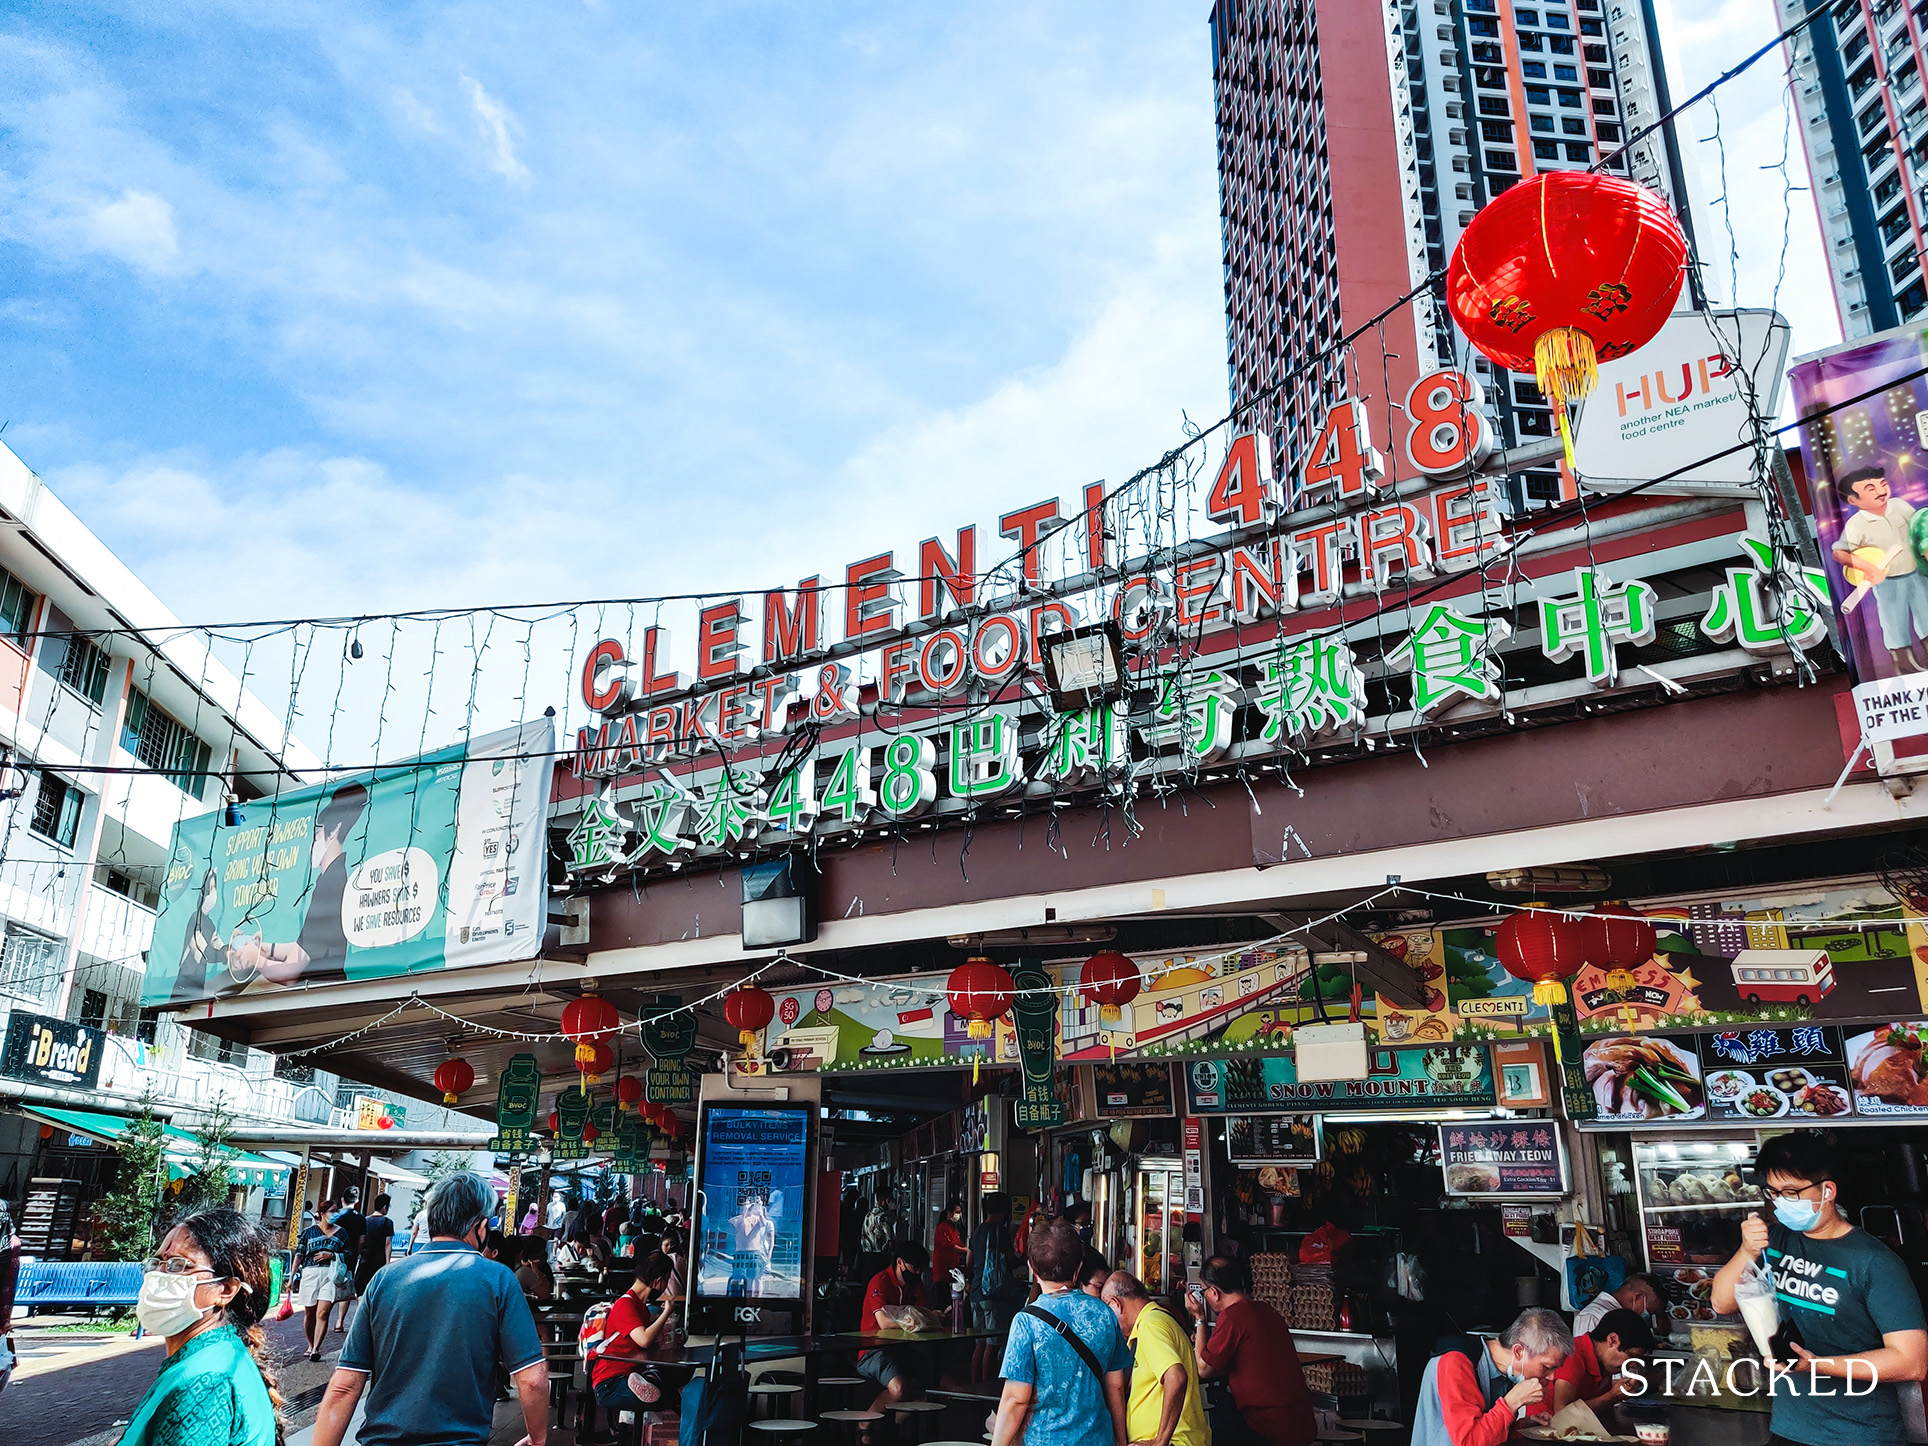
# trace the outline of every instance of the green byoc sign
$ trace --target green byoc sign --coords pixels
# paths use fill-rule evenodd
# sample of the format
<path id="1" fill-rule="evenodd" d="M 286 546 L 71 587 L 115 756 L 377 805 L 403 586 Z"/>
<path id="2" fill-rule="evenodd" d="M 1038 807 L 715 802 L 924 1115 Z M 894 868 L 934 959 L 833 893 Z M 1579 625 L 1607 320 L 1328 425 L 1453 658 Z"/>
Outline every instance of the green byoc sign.
<path id="1" fill-rule="evenodd" d="M 1490 1107 L 1497 1103 L 1489 1050 L 1483 1045 L 1443 1045 L 1413 1049 L 1373 1048 L 1369 1053 L 1369 1072 L 1365 1079 L 1300 1082 L 1293 1059 L 1287 1055 L 1264 1055 L 1242 1058 L 1193 1060 L 1186 1067 L 1186 1085 L 1191 1114 L 1255 1113 L 1269 1110 L 1303 1112 L 1321 1109 L 1408 1109 L 1418 1107 Z"/>

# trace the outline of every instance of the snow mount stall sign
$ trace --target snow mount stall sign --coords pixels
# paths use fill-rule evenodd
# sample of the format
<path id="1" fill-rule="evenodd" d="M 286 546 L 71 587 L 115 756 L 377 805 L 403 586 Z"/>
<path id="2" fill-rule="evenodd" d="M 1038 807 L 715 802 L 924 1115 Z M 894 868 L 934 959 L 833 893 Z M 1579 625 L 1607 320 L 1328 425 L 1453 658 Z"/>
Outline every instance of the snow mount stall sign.
<path id="1" fill-rule="evenodd" d="M 580 703 L 595 721 L 576 730 L 570 769 L 591 784 L 569 843 L 570 869 L 582 875 L 807 840 L 817 835 L 1065 793 L 1120 794 L 1137 779 L 1240 763 L 1352 738 L 1363 728 L 1414 730 L 1452 711 L 1495 712 L 1504 694 L 1501 648 L 1522 608 L 1561 685 L 1583 695 L 1621 685 L 1621 653 L 1656 639 L 1660 592 L 1623 566 L 1521 573 L 1519 604 L 1484 612 L 1477 591 L 1416 605 L 1383 635 L 1388 702 L 1369 704 L 1366 672 L 1338 632 L 1317 625 L 1342 604 L 1391 596 L 1412 582 L 1470 573 L 1505 556 L 1511 544 L 1494 481 L 1479 472 L 1495 437 L 1478 381 L 1453 370 L 1422 375 L 1404 399 L 1405 416 L 1381 453 L 1363 400 L 1347 397 L 1331 408 L 1308 454 L 1276 474 L 1265 435 L 1234 436 L 1200 508 L 1217 533 L 1177 548 L 1150 536 L 1096 483 L 1068 508 L 1054 496 L 998 517 L 995 544 L 973 525 L 752 595 L 688 606 L 681 649 L 663 621 L 593 643 L 580 663 Z M 1825 638 L 1826 579 L 1803 575 L 1772 618 L 1761 578 L 1791 573 L 1762 539 L 1735 534 L 1725 580 L 1709 589 L 1695 637 L 1710 659 L 1781 651 Z M 1050 685 L 1058 640 L 1079 642 L 1077 671 L 1093 687 Z"/>

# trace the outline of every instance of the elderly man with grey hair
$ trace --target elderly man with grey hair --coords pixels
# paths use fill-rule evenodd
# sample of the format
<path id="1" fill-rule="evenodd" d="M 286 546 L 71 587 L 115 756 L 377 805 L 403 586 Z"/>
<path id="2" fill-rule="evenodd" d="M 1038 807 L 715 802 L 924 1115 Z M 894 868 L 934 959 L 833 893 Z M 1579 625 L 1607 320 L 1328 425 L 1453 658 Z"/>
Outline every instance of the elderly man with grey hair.
<path id="1" fill-rule="evenodd" d="M 1412 1432 L 1412 1446 L 1503 1446 L 1519 1413 L 1539 1405 L 1546 1391 L 1544 1383 L 1573 1352 L 1573 1338 L 1563 1318 L 1549 1309 L 1524 1310 L 1499 1337 L 1487 1341 L 1473 1336 L 1443 1337 L 1423 1373 Z"/>
<path id="2" fill-rule="evenodd" d="M 426 1206 L 430 1244 L 376 1274 L 351 1328 L 314 1426 L 313 1446 L 340 1446 L 365 1390 L 368 1404 L 356 1437 L 361 1446 L 487 1446 L 492 1431 L 497 1363 L 510 1372 L 527 1430 L 521 1446 L 546 1446 L 549 1371 L 525 1295 L 509 1269 L 479 1253 L 495 1201 L 492 1186 L 478 1174 L 466 1172 L 443 1179 L 429 1193 Z"/>

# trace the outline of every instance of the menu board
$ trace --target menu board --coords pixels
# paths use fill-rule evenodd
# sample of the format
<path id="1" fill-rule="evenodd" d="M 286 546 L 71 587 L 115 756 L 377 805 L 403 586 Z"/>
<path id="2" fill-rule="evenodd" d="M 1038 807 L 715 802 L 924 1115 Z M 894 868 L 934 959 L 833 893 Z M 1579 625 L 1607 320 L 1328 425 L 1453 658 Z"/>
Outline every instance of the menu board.
<path id="1" fill-rule="evenodd" d="M 1171 1064 L 1164 1062 L 1127 1062 L 1081 1066 L 1079 1097 L 1089 1102 L 1088 1117 L 1099 1119 L 1172 1117 L 1176 1113 Z"/>
<path id="2" fill-rule="evenodd" d="M 1584 1048 L 1583 1064 L 1599 1120 L 1619 1124 L 1672 1124 L 1703 1119 L 1707 1112 L 1700 1062 L 1694 1037 L 1618 1034 L 1592 1039 Z"/>
<path id="3" fill-rule="evenodd" d="M 1321 1133 L 1318 1115 L 1244 1115 L 1228 1117 L 1226 1135 L 1229 1160 L 1236 1164 L 1308 1167 L 1317 1164 L 1321 1157 Z"/>
<path id="4" fill-rule="evenodd" d="M 1439 1126 L 1440 1156 L 1447 1194 L 1466 1196 L 1564 1196 L 1568 1191 L 1566 1161 L 1557 1126 L 1547 1121 L 1514 1121 L 1477 1124 L 1449 1124 Z"/>
<path id="5" fill-rule="evenodd" d="M 1832 1026 L 1802 1025 L 1733 1030 L 1702 1036 L 1699 1042 L 1709 1119 L 1819 1121 L 1851 1114 L 1852 1099 L 1840 1030 Z"/>
<path id="6" fill-rule="evenodd" d="M 1924 1063 L 1924 1043 L 1928 1041 L 1928 1021 L 1889 1023 L 1846 1039 L 1845 1054 L 1856 1114 L 1917 1117 L 1928 1113 L 1928 1063 Z"/>

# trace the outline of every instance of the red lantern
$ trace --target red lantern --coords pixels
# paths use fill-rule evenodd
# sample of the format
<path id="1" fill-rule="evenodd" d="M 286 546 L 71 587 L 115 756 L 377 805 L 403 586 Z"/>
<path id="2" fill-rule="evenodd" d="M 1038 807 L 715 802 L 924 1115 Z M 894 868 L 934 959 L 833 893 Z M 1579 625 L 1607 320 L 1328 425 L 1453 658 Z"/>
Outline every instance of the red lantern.
<path id="1" fill-rule="evenodd" d="M 724 1012 L 726 1021 L 739 1031 L 739 1042 L 746 1048 L 752 1048 L 756 1045 L 759 1032 L 769 1024 L 775 1013 L 775 1001 L 767 991 L 752 983 L 746 983 L 726 996 Z"/>
<path id="2" fill-rule="evenodd" d="M 1567 995 L 1563 982 L 1577 973 L 1587 962 L 1585 931 L 1579 922 L 1534 904 L 1509 916 L 1496 930 L 1496 952 L 1503 967 L 1514 977 L 1534 982 L 1534 1002 L 1544 1005 L 1565 1003 Z"/>
<path id="3" fill-rule="evenodd" d="M 1658 947 L 1657 933 L 1649 920 L 1624 903 L 1612 902 L 1598 905 L 1595 911 L 1580 920 L 1585 937 L 1586 961 L 1603 970 L 1636 968 L 1652 958 Z"/>
<path id="4" fill-rule="evenodd" d="M 642 1096 L 643 1088 L 641 1081 L 636 1076 L 626 1076 L 617 1081 L 615 1092 L 619 1107 L 622 1111 L 627 1112 L 633 1109 Z"/>
<path id="5" fill-rule="evenodd" d="M 474 1085 L 475 1075 L 472 1066 L 460 1057 L 451 1057 L 438 1066 L 433 1077 L 434 1085 L 442 1092 L 444 1105 L 454 1105 L 458 1103 L 458 1096 Z"/>
<path id="6" fill-rule="evenodd" d="M 1586 398 L 1597 383 L 1597 361 L 1623 357 L 1651 340 L 1670 316 L 1684 279 L 1687 245 L 1679 223 L 1659 195 L 1627 179 L 1579 171 L 1550 171 L 1513 186 L 1477 213 L 1458 241 L 1447 275 L 1448 303 L 1455 320 L 1480 353 L 1509 370 L 1532 373 L 1550 398 L 1572 463 L 1566 404 Z"/>
<path id="7" fill-rule="evenodd" d="M 593 1122 L 585 1120 L 582 1129 L 581 1137 L 584 1143 L 592 1143 L 600 1137 L 600 1132 Z"/>
<path id="8" fill-rule="evenodd" d="M 561 1034 L 576 1042 L 575 1059 L 580 1071 L 587 1073 L 596 1060 L 596 1043 L 617 1031 L 620 1026 L 620 1019 L 614 1006 L 597 995 L 586 994 L 564 1006 L 561 1022 Z"/>
<path id="9" fill-rule="evenodd" d="M 1099 1004 L 1101 1021 L 1107 1026 L 1120 1022 L 1123 1007 L 1130 1004 L 1141 992 L 1142 980 L 1137 966 L 1123 953 L 1115 950 L 1104 950 L 1095 954 L 1084 964 L 1080 976 L 1080 989 L 1090 999 Z"/>
<path id="10" fill-rule="evenodd" d="M 968 1038 L 980 1040 L 993 1037 L 994 1021 L 1008 1013 L 1013 1003 L 1016 985 L 1009 972 L 984 957 L 969 960 L 952 971 L 947 980 L 946 991 L 951 1012 L 967 1022 Z"/>
<path id="11" fill-rule="evenodd" d="M 553 1136 L 559 1134 L 559 1117 L 557 1112 L 551 1111 L 547 1118 L 547 1128 L 549 1133 Z"/>
<path id="12" fill-rule="evenodd" d="M 607 1043 L 598 1040 L 590 1043 L 591 1057 L 586 1067 L 581 1065 L 581 1046 L 578 1050 L 578 1059 L 585 1088 L 599 1083 L 602 1075 L 613 1070 L 615 1066 L 615 1053 Z"/>

